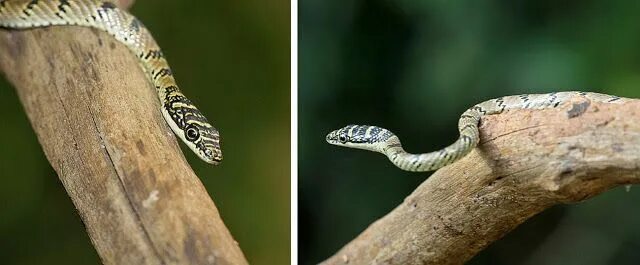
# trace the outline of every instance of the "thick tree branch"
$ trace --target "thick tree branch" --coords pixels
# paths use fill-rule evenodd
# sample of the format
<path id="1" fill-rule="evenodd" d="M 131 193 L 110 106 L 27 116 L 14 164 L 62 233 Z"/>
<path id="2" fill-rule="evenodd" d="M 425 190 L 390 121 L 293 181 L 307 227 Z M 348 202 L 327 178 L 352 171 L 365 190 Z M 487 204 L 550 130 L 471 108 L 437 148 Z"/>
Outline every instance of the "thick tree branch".
<path id="1" fill-rule="evenodd" d="M 174 136 L 161 116 L 157 95 L 130 51 L 107 34 L 93 29 L 77 27 L 52 27 L 24 31 L 0 30 L 0 68 L 15 87 L 47 158 L 55 170 L 81 216 L 93 244 L 104 264 L 247 264 L 243 254 L 222 221 L 214 204 L 207 192 L 184 158 Z"/>
<path id="2" fill-rule="evenodd" d="M 640 183 L 640 100 L 621 105 L 590 102 L 584 97 L 576 97 L 571 101 L 555 109 L 514 111 L 503 114 L 484 117 L 482 121 L 480 146 L 458 162 L 437 171 L 391 212 L 371 225 L 361 234 L 323 264 L 461 264 L 532 216 L 555 204 L 580 202 L 618 185 Z"/>

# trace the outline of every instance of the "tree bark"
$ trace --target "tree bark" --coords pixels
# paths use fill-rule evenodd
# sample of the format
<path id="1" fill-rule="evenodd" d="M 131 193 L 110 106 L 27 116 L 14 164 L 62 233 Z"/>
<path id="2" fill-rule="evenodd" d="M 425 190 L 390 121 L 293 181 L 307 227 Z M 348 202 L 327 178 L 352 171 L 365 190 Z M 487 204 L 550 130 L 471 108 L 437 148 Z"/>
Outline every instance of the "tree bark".
<path id="1" fill-rule="evenodd" d="M 211 198 L 185 159 L 173 134 L 161 116 L 157 94 L 140 67 L 135 56 L 123 45 L 104 32 L 88 28 L 67 26 L 24 30 L 0 30 L 0 68 L 15 87 L 44 152 L 72 200 L 103 263 L 108 264 L 247 264 L 246 259 L 224 224 Z M 121 4 L 129 4 L 134 1 L 122 1 Z"/>
<path id="2" fill-rule="evenodd" d="M 371 225 L 355 239 L 327 260 L 323 264 L 461 264 L 532 216 L 556 204 L 578 202 L 594 196 L 616 186 L 640 182 L 640 101 L 633 101 L 623 104 L 611 104 L 592 102 L 580 95 L 556 109 L 511 111 L 503 114 L 483 117 L 481 128 L 481 142 L 478 148 L 459 161 L 437 171 L 391 212 Z"/>

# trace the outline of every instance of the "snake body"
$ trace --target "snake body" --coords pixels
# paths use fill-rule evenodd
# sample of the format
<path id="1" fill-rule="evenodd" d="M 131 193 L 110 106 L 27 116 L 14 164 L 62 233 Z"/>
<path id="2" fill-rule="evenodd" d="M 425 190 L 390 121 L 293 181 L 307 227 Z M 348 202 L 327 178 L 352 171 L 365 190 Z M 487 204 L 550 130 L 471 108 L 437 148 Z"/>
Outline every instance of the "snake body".
<path id="1" fill-rule="evenodd" d="M 509 110 L 520 109 L 536 109 L 555 108 L 575 96 L 582 96 L 593 102 L 622 103 L 630 99 L 610 95 L 586 92 L 557 92 L 546 94 L 534 94 L 507 96 L 485 101 L 474 106 L 463 113 L 459 119 L 458 126 L 460 136 L 454 143 L 438 151 L 420 154 L 410 154 L 404 150 L 398 137 L 390 131 L 381 127 L 364 125 L 349 125 L 340 129 L 333 131 L 327 135 L 326 139 L 328 143 L 336 145 L 378 152 L 384 154 L 399 168 L 408 171 L 428 171 L 435 170 L 452 163 L 469 153 L 480 142 L 478 126 L 481 117 L 485 115 L 498 114 Z"/>
<path id="2" fill-rule="evenodd" d="M 108 1 L 84 0 L 0 0 L 0 27 L 11 29 L 27 29 L 39 27 L 70 25 L 90 27 L 105 31 L 111 35 L 118 41 L 126 45 L 138 58 L 141 66 L 156 89 L 161 105 L 161 111 L 165 120 L 176 135 L 205 162 L 216 164 L 221 161 L 222 156 L 218 131 L 210 124 L 204 116 L 180 90 L 177 85 L 171 70 L 158 45 L 148 30 L 137 18 Z"/>

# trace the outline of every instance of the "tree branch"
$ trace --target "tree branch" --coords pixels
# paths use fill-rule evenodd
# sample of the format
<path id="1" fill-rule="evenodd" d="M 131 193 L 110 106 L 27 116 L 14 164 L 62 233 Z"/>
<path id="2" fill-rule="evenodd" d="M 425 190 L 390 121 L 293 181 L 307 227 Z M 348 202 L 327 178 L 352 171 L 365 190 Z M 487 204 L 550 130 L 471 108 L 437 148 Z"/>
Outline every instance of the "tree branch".
<path id="1" fill-rule="evenodd" d="M 0 68 L 15 87 L 47 158 L 55 170 L 77 209 L 93 244 L 104 264 L 247 264 L 243 254 L 222 221 L 216 208 L 204 187 L 186 161 L 172 133 L 161 115 L 156 93 L 133 55 L 126 47 L 104 32 L 87 28 L 68 26 L 21 31 L 13 30 L 0 30 Z"/>
<path id="2" fill-rule="evenodd" d="M 458 162 L 437 171 L 391 212 L 368 227 L 364 232 L 329 259 L 323 264 L 461 264 L 532 216 L 555 204 L 579 202 L 619 185 L 640 182 L 640 101 L 633 101 L 622 105 L 591 102 L 579 96 L 556 109 L 512 111 L 504 114 L 488 116 L 482 119 L 480 146 Z"/>

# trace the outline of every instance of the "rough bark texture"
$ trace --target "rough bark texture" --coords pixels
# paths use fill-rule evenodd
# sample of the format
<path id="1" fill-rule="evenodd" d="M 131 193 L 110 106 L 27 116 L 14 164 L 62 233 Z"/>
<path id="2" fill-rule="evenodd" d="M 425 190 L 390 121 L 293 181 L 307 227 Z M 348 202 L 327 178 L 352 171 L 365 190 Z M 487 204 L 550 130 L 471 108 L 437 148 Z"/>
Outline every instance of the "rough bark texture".
<path id="1" fill-rule="evenodd" d="M 81 216 L 93 244 L 104 264 L 247 264 L 243 254 L 222 221 L 214 204 L 204 187 L 186 161 L 173 134 L 161 116 L 157 95 L 132 53 L 109 35 L 97 30 L 78 27 L 52 27 L 24 31 L 0 30 L 0 68 L 15 87 L 47 158 L 55 170 Z"/>
<path id="2" fill-rule="evenodd" d="M 555 204 L 580 202 L 618 185 L 640 183 L 640 101 L 634 101 L 621 105 L 590 102 L 582 97 L 577 97 L 557 109 L 539 110 L 521 110 L 482 118 L 480 146 L 461 160 L 436 172 L 422 184 L 393 211 L 371 225 L 361 234 L 323 264 L 461 264 L 532 216 Z"/>

